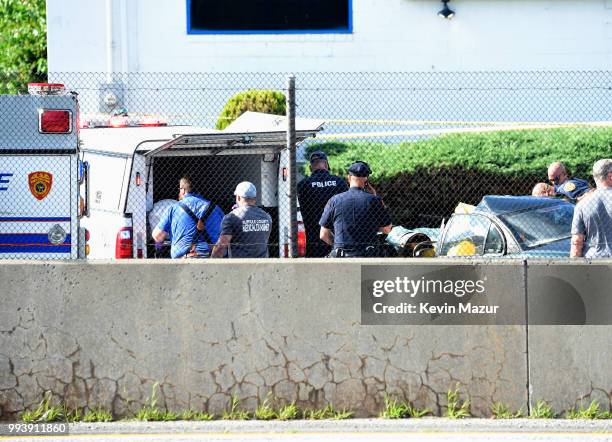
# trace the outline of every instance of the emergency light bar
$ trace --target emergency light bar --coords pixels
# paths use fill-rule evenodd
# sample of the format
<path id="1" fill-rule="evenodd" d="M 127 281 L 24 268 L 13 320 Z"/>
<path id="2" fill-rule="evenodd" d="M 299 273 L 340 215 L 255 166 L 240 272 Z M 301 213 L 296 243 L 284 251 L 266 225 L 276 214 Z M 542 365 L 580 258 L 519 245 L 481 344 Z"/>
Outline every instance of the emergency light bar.
<path id="1" fill-rule="evenodd" d="M 56 83 L 28 83 L 28 93 L 31 95 L 65 95 L 65 88 L 64 84 Z"/>
<path id="2" fill-rule="evenodd" d="M 137 127 L 150 127 L 167 126 L 167 121 L 162 117 L 151 115 L 137 115 L 133 114 L 123 115 L 97 114 L 85 114 L 81 116 L 80 128 L 114 128 Z"/>

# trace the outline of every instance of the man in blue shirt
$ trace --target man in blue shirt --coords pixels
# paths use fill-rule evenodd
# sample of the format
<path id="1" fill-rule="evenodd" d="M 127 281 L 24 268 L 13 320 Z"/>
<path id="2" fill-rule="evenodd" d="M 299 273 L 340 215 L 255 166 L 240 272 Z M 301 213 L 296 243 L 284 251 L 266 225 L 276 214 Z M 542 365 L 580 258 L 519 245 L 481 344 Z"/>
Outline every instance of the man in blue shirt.
<path id="1" fill-rule="evenodd" d="M 377 235 L 379 231 L 388 234 L 391 230 L 391 220 L 381 200 L 367 181 L 371 171 L 367 163 L 358 160 L 349 167 L 349 190 L 332 197 L 326 205 L 319 223 L 321 240 L 333 246 L 330 256 L 335 257 L 353 257 L 378 256 L 378 244 Z"/>
<path id="2" fill-rule="evenodd" d="M 153 231 L 152 236 L 156 243 L 162 243 L 169 235 L 171 240 L 171 258 L 204 257 L 210 256 L 211 244 L 216 243 L 220 234 L 221 222 L 224 215 L 220 208 L 202 197 L 192 192 L 192 184 L 188 177 L 182 177 L 179 183 L 179 202 L 168 208 Z"/>

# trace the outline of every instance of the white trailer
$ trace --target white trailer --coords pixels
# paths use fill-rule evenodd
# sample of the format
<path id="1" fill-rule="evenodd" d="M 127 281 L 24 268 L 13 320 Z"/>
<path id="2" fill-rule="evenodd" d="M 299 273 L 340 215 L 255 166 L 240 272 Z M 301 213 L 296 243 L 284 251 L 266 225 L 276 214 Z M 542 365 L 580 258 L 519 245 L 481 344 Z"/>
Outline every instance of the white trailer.
<path id="1" fill-rule="evenodd" d="M 150 125 L 142 126 L 134 119 L 126 119 L 124 127 L 97 127 L 81 129 L 83 157 L 90 165 L 90 216 L 84 223 L 90 233 L 90 258 L 150 258 L 157 255 L 150 233 L 160 212 L 176 200 L 179 179 L 186 174 L 190 176 L 196 191 L 219 206 L 227 214 L 234 202 L 233 191 L 237 183 L 247 180 L 254 183 L 258 190 L 258 204 L 273 216 L 274 230 L 270 238 L 272 256 L 285 256 L 288 249 L 289 237 L 288 156 L 286 146 L 286 118 L 273 115 L 247 112 L 223 131 L 187 126 Z M 319 120 L 297 120 L 297 143 L 315 136 L 324 123 Z"/>
<path id="2" fill-rule="evenodd" d="M 86 167 L 79 160 L 78 130 L 77 125 L 78 106 L 76 94 L 64 94 L 63 85 L 31 85 L 37 95 L 0 95 L 0 259 L 74 259 L 85 256 L 85 232 L 79 228 L 79 217 L 86 209 L 80 198 L 80 188 L 86 186 Z"/>

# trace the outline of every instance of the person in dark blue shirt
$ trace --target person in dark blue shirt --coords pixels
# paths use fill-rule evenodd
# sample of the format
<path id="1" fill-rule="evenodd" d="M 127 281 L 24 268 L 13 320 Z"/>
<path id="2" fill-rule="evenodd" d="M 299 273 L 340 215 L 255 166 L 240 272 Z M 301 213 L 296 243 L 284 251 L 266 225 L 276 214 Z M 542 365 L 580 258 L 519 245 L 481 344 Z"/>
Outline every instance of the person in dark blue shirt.
<path id="1" fill-rule="evenodd" d="M 175 204 L 168 208 L 153 231 L 152 236 L 156 243 L 162 243 L 169 235 L 171 240 L 171 258 L 198 257 L 204 257 L 209 256 L 212 244 L 216 243 L 219 237 L 221 228 L 221 222 L 224 216 L 222 210 L 211 202 L 192 192 L 191 181 L 186 177 L 182 177 L 179 183 L 179 201 Z"/>
<path id="2" fill-rule="evenodd" d="M 334 196 L 330 199 L 324 209 L 320 222 L 320 239 L 333 246 L 330 256 L 335 257 L 353 257 L 378 256 L 378 243 L 377 236 L 378 232 L 389 233 L 392 227 L 390 218 L 382 202 L 368 181 L 371 171 L 367 163 L 358 160 L 350 166 L 348 170 L 350 187 L 348 191 Z"/>
<path id="3" fill-rule="evenodd" d="M 214 248 L 211 257 L 216 258 L 223 258 L 228 250 L 230 258 L 268 258 L 268 243 L 272 228 L 272 218 L 268 213 L 256 205 L 257 199 L 257 190 L 255 185 L 246 181 L 238 184 L 234 193 L 238 207 L 224 217 L 221 227 L 221 234 L 217 243 Z"/>
<path id="4" fill-rule="evenodd" d="M 327 155 L 321 151 L 315 151 L 310 156 L 310 163 L 311 175 L 305 178 L 298 183 L 298 196 L 306 237 L 306 257 L 325 257 L 330 253 L 331 247 L 319 238 L 320 229 L 319 222 L 325 206 L 329 199 L 333 196 L 348 190 L 348 186 L 346 182 L 343 178 L 330 174 Z"/>

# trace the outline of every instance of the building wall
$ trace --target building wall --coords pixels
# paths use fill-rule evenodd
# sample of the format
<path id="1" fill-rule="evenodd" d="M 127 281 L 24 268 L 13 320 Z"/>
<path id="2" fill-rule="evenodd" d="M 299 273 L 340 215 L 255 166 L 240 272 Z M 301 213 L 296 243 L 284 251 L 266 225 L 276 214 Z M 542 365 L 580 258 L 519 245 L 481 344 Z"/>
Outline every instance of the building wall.
<path id="1" fill-rule="evenodd" d="M 442 19 L 436 14 L 443 4 L 435 0 L 353 0 L 353 34 L 187 35 L 186 0 L 113 0 L 113 59 L 115 72 L 222 72 L 413 71 L 514 70 L 608 70 L 612 63 L 612 0 L 453 0 L 448 5 L 457 12 L 452 21 Z M 106 1 L 86 2 L 75 0 L 47 0 L 49 70 L 53 72 L 104 71 L 106 67 Z"/>

